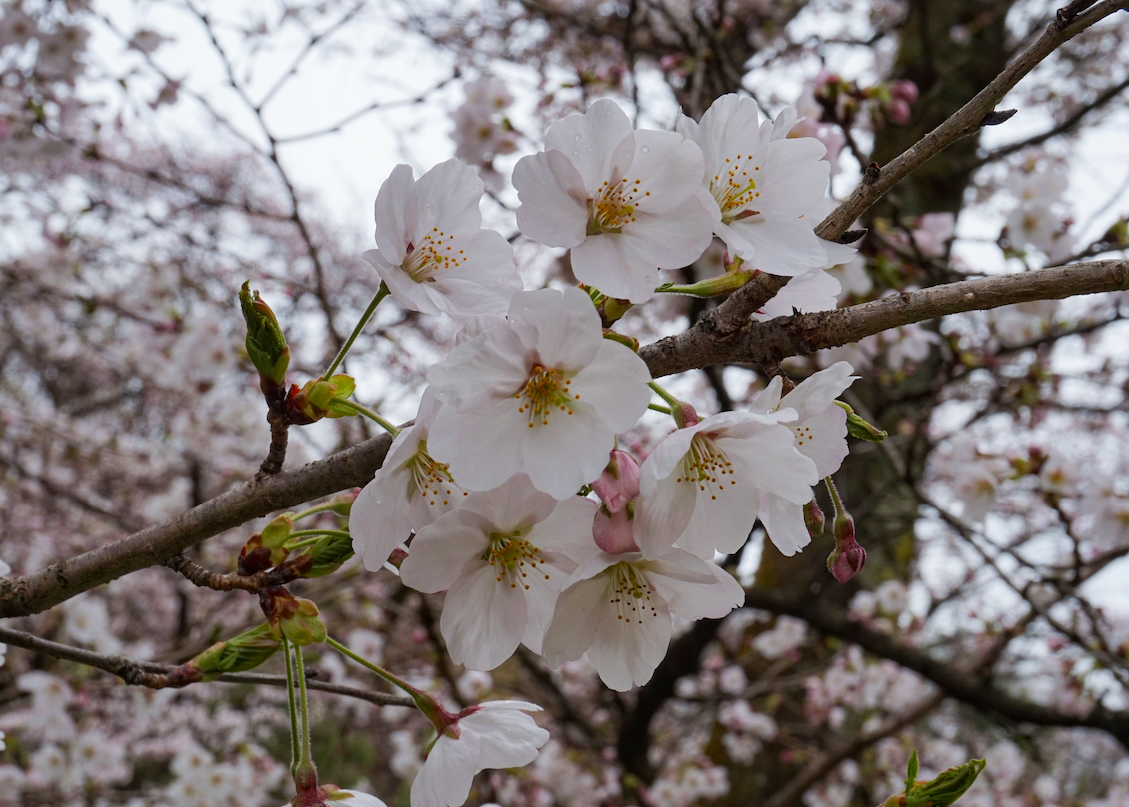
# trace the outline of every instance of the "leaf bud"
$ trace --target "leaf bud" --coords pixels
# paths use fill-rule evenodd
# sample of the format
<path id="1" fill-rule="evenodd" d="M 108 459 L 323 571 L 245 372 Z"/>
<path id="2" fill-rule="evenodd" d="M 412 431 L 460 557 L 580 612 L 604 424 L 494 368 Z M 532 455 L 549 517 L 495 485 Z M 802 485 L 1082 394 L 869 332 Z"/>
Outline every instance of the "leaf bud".
<path id="1" fill-rule="evenodd" d="M 275 636 L 284 636 L 299 647 L 326 641 L 327 632 L 324 623 L 320 620 L 317 605 L 310 600 L 294 596 L 284 586 L 271 586 L 259 591 L 260 605 Z"/>
<path id="2" fill-rule="evenodd" d="M 268 386 L 278 389 L 284 386 L 290 358 L 290 352 L 284 335 L 272 310 L 260 297 L 258 290 L 251 292 L 249 279 L 243 286 L 239 294 L 240 303 L 247 327 L 247 334 L 245 345 L 249 358 L 262 379 L 264 394 L 269 394 Z"/>
<path id="3" fill-rule="evenodd" d="M 914 787 L 905 794 L 905 807 L 947 807 L 957 801 L 971 787 L 986 764 L 985 759 L 974 759 L 962 765 L 947 769 L 931 781 L 923 783 L 915 783 Z"/>
<path id="4" fill-rule="evenodd" d="M 847 412 L 847 426 L 848 434 L 855 438 L 870 442 L 882 442 L 888 435 L 887 431 L 879 429 L 858 416 L 850 406 L 843 402 L 836 400 L 835 403 Z"/>
<path id="5" fill-rule="evenodd" d="M 269 626 L 264 624 L 244 632 L 223 642 L 216 643 L 188 663 L 203 672 L 203 681 L 213 680 L 224 673 L 246 671 L 259 666 L 273 655 L 280 647 L 278 639 L 272 635 Z"/>

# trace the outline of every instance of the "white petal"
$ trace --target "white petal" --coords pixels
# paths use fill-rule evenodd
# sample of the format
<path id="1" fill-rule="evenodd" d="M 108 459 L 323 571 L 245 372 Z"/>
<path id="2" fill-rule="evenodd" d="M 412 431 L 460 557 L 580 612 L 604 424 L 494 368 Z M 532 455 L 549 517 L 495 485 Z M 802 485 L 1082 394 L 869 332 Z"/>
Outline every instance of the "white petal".
<path id="1" fill-rule="evenodd" d="M 791 556 L 810 543 L 811 539 L 803 519 L 802 505 L 791 502 L 779 496 L 767 495 L 759 515 L 763 525 L 772 542 L 783 555 Z"/>
<path id="2" fill-rule="evenodd" d="M 815 463 L 817 473 L 820 478 L 824 478 L 836 472 L 849 452 L 846 440 L 847 432 L 846 424 L 847 414 L 841 407 L 832 404 L 822 413 L 799 424 L 795 428 L 797 439 L 797 449 Z"/>
<path id="3" fill-rule="evenodd" d="M 407 242 L 416 228 L 418 208 L 418 196 L 411 166 L 403 164 L 396 166 L 379 190 L 375 204 L 376 233 L 375 237 L 378 248 L 391 265 L 398 266 L 404 259 Z"/>
<path id="4" fill-rule="evenodd" d="M 806 420 L 822 412 L 846 389 L 851 385 L 857 376 L 852 375 L 853 369 L 849 363 L 841 361 L 815 373 L 803 381 L 780 400 L 780 407 L 790 407 L 796 409 L 800 420 Z"/>
<path id="5" fill-rule="evenodd" d="M 557 505 L 557 501 L 552 497 L 535 489 L 525 474 L 517 474 L 496 489 L 472 494 L 463 501 L 463 509 L 480 515 L 491 527 L 490 531 L 509 532 L 520 527 L 528 528 L 550 517 Z"/>
<path id="6" fill-rule="evenodd" d="M 605 180 L 617 181 L 624 176 L 635 154 L 634 134 L 628 117 L 614 101 L 602 99 L 592 104 L 584 115 L 576 114 L 569 116 L 550 127 L 545 138 L 545 150 L 556 149 L 563 153 L 576 167 L 585 184 L 590 198 Z"/>
<path id="7" fill-rule="evenodd" d="M 435 228 L 449 235 L 453 233 L 475 234 L 481 227 L 481 214 L 479 206 L 485 185 L 475 170 L 456 159 L 451 159 L 435 166 L 421 177 L 416 185 L 419 198 L 419 210 L 416 234 L 422 236 Z"/>
<path id="8" fill-rule="evenodd" d="M 526 348 L 517 334 L 507 325 L 488 330 L 451 350 L 446 359 L 431 366 L 426 375 L 440 401 L 460 412 L 493 404 L 514 395 L 527 380 L 529 371 Z"/>
<path id="9" fill-rule="evenodd" d="M 688 196 L 692 195 L 702 184 L 703 174 L 702 154 L 697 144 L 677 133 L 646 130 L 640 130 L 635 133 L 636 152 L 628 175 L 629 183 L 636 184 L 640 191 L 635 197 L 635 209 L 657 214 L 669 212 L 685 204 Z"/>
<path id="10" fill-rule="evenodd" d="M 607 464 L 608 455 L 615 444 L 614 432 L 604 423 L 593 406 L 577 403 L 571 416 L 565 412 L 553 412 L 547 419 L 549 424 L 537 423 L 534 428 L 521 427 L 522 463 L 534 486 L 560 500 L 575 495 L 581 486 L 593 482 Z"/>
<path id="11" fill-rule="evenodd" d="M 492 670 L 511 657 L 524 635 L 527 619 L 527 609 L 523 589 L 515 586 L 504 575 L 499 582 L 495 570 L 485 560 L 472 564 L 472 570 L 460 577 L 447 593 L 440 621 L 441 632 L 447 644 L 452 661 L 475 670 Z"/>
<path id="12" fill-rule="evenodd" d="M 376 477 L 364 488 L 353 503 L 350 513 L 349 527 L 354 550 L 361 558 L 366 569 L 374 572 L 380 570 L 394 549 L 408 538 L 412 531 L 409 495 L 410 473 L 401 468 L 385 468 L 378 470 Z"/>
<path id="13" fill-rule="evenodd" d="M 533 705 L 517 701 L 497 701 L 481 704 L 481 709 L 459 720 L 459 730 L 473 732 L 479 740 L 478 769 L 498 769 L 525 766 L 537 758 L 539 748 L 547 742 L 550 736 L 548 731 L 538 726 L 531 716 L 522 711 L 522 707 L 533 707 Z"/>
<path id="14" fill-rule="evenodd" d="M 581 401 L 595 407 L 600 416 L 614 432 L 624 432 L 634 427 L 648 406 L 651 394 L 648 384 L 652 378 L 644 361 L 636 354 L 624 345 L 608 340 L 601 339 L 597 352 L 589 364 L 572 379 L 573 393 L 581 395 Z"/>
<path id="15" fill-rule="evenodd" d="M 435 459 L 449 464 L 451 473 L 465 490 L 490 490 L 499 486 L 521 469 L 522 455 L 522 431 L 526 426 L 517 410 L 516 401 L 505 400 L 484 410 L 459 413 L 448 407 L 441 410 L 431 430 L 428 451 Z"/>
<path id="16" fill-rule="evenodd" d="M 588 213 L 586 205 L 587 191 L 578 171 L 561 151 L 552 150 L 521 158 L 515 167 L 512 181 L 519 194 L 521 205 L 517 212 L 517 224 L 522 233 L 534 241 L 554 247 L 572 247 L 581 243 L 586 236 Z"/>
<path id="17" fill-rule="evenodd" d="M 478 772 L 477 763 L 479 752 L 478 742 L 473 736 L 459 739 L 441 736 L 437 740 L 411 786 L 410 799 L 411 807 L 461 807 L 469 795 L 474 775 Z"/>
<path id="18" fill-rule="evenodd" d="M 652 596 L 650 604 L 654 611 L 649 610 L 631 620 L 611 618 L 604 619 L 587 653 L 605 685 L 616 691 L 624 691 L 647 683 L 666 654 L 672 631 L 672 621 L 666 602 L 659 597 Z"/>
<path id="19" fill-rule="evenodd" d="M 619 299 L 625 299 L 637 304 L 645 302 L 653 296 L 655 287 L 660 283 L 657 255 L 638 238 L 631 238 L 615 233 L 603 233 L 586 238 L 584 242 L 573 248 L 570 257 L 573 272 L 578 280 L 596 288 L 606 295 Z"/>
<path id="20" fill-rule="evenodd" d="M 419 532 L 413 540 L 408 557 L 399 569 L 403 583 L 418 591 L 433 593 L 442 591 L 452 586 L 465 567 L 486 550 L 490 524 L 477 514 L 459 510 L 447 514 Z"/>
<path id="21" fill-rule="evenodd" d="M 648 579 L 656 592 L 666 600 L 671 612 L 687 620 L 722 617 L 744 603 L 744 591 L 738 582 L 724 570 L 712 563 L 676 549 L 662 558 L 648 563 Z M 687 581 L 688 573 L 701 577 Z"/>
<path id="22" fill-rule="evenodd" d="M 514 295 L 508 313 L 514 331 L 528 347 L 532 348 L 538 363 L 547 368 L 575 371 L 592 361 L 603 342 L 600 319 L 590 297 L 580 289 L 573 287 L 562 292 L 554 289 L 537 289 Z"/>
<path id="23" fill-rule="evenodd" d="M 564 662 L 578 659 L 590 646 L 602 621 L 610 616 L 611 610 L 608 602 L 610 595 L 609 578 L 603 575 L 573 583 L 561 593 L 557 600 L 553 617 L 545 634 L 542 644 L 542 654 L 549 666 L 556 669 Z"/>

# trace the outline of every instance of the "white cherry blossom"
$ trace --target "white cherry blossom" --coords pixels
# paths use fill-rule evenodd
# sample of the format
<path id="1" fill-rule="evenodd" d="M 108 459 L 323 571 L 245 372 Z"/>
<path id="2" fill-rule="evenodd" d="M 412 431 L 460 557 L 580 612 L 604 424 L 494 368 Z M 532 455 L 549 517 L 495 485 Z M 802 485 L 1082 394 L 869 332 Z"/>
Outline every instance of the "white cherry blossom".
<path id="1" fill-rule="evenodd" d="M 549 732 L 539 727 L 526 712 L 536 712 L 542 709 L 531 703 L 513 700 L 485 702 L 462 711 L 448 729 L 439 735 L 411 786 L 410 799 L 411 807 L 460 807 L 469 795 L 474 775 L 485 769 L 501 769 L 524 766 L 535 760 L 541 747 L 549 740 Z"/>
<path id="2" fill-rule="evenodd" d="M 675 130 L 700 146 L 705 160 L 703 197 L 711 213 L 714 233 L 725 242 L 729 253 L 770 274 L 792 276 L 848 260 L 851 253 L 841 245 L 821 240 L 813 231 L 822 219 L 831 164 L 822 159 L 827 151 L 824 144 L 812 137 L 790 138 L 786 136 L 797 121 L 795 110 L 786 107 L 774 122 L 761 122 L 755 100 L 727 93 L 714 101 L 699 123 L 681 115 Z"/>
<path id="3" fill-rule="evenodd" d="M 414 424 L 400 432 L 393 442 L 382 466 L 357 497 L 351 508 L 350 527 L 355 552 L 361 557 L 366 569 L 373 571 L 380 570 L 394 549 L 410 536 L 460 504 L 466 494 L 455 482 L 446 465 L 433 459 L 427 451 L 428 432 L 440 406 L 432 389 L 428 388 L 423 395 Z"/>
<path id="4" fill-rule="evenodd" d="M 432 457 L 449 464 L 451 472 L 466 490 L 490 490 L 523 469 L 537 489 L 563 500 L 600 475 L 617 434 L 633 427 L 648 405 L 650 375 L 643 361 L 626 346 L 603 338 L 600 319 L 588 295 L 573 287 L 562 292 L 550 289 L 520 292 L 513 297 L 506 324 L 489 329 L 455 347 L 445 360 L 431 367 L 427 376 L 443 406 L 431 427 L 428 449 Z"/>
<path id="5" fill-rule="evenodd" d="M 781 424 L 796 420 L 796 411 L 784 408 L 769 413 L 725 412 L 705 418 L 695 425 L 674 431 L 659 443 L 642 465 L 640 481 L 641 494 L 635 510 L 637 542 L 647 557 L 661 556 L 675 544 L 701 557 L 712 558 L 714 551 L 731 553 L 745 543 L 755 522 L 757 510 L 765 495 L 779 496 L 801 508 L 812 497 L 811 487 L 819 480 L 814 463 L 796 449 L 790 427 Z"/>
<path id="6" fill-rule="evenodd" d="M 375 205 L 377 249 L 364 252 L 364 257 L 374 266 L 396 301 L 408 309 L 431 315 L 445 313 L 453 317 L 466 317 L 505 311 L 510 297 L 523 286 L 513 261 L 512 248 L 500 233 L 480 228 L 482 219 L 479 204 L 485 186 L 475 171 L 455 158 L 437 165 L 416 181 L 409 165 L 397 165 L 379 191 Z"/>
<path id="7" fill-rule="evenodd" d="M 621 692 L 646 683 L 666 654 L 672 631 L 672 614 L 688 620 L 722 617 L 744 602 L 744 591 L 736 580 L 722 569 L 683 550 L 672 549 L 657 559 L 646 559 L 639 553 L 609 554 L 601 551 L 584 562 L 573 574 L 567 587 L 561 593 L 543 643 L 542 655 L 553 669 L 586 653 L 606 686 Z"/>
<path id="8" fill-rule="evenodd" d="M 477 670 L 493 669 L 510 657 L 521 642 L 537 653 L 557 595 L 578 563 L 597 550 L 592 537 L 592 522 L 598 505 L 577 495 L 560 502 L 534 489 L 525 475 L 518 475 L 496 490 L 469 495 L 459 507 L 418 532 L 400 569 L 403 584 L 427 593 L 448 590 L 439 625 L 453 662 Z"/>
<path id="9" fill-rule="evenodd" d="M 697 196 L 703 172 L 700 148 L 677 133 L 633 129 L 626 115 L 614 102 L 606 99 L 594 103 L 584 115 L 575 114 L 553 125 L 545 136 L 545 151 L 522 158 L 516 166 L 512 178 L 522 204 L 517 213 L 518 227 L 529 238 L 550 246 L 571 248 L 571 267 L 576 278 L 610 296 L 641 304 L 651 297 L 660 281 L 659 270 L 683 267 L 695 261 L 710 243 L 710 217 Z"/>
<path id="10" fill-rule="evenodd" d="M 783 380 L 780 376 L 775 377 L 766 388 L 753 399 L 751 407 L 754 411 L 768 413 L 789 408 L 794 409 L 798 415 L 797 421 L 789 424 L 794 436 L 796 449 L 814 462 L 817 480 L 828 476 L 837 471 L 848 452 L 846 440 L 846 412 L 833 401 L 854 381 L 853 369 L 847 362 L 838 362 L 806 379 L 785 395 L 781 396 Z M 762 501 L 759 516 L 771 540 L 784 555 L 790 556 L 810 543 L 810 536 L 804 523 L 801 505 L 769 492 Z"/>

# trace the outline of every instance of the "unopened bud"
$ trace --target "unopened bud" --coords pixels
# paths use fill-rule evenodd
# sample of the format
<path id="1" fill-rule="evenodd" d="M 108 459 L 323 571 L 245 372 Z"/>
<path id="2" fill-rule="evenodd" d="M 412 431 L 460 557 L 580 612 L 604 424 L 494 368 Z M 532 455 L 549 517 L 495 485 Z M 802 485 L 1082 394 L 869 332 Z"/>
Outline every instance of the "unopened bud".
<path id="1" fill-rule="evenodd" d="M 866 559 L 866 550 L 856 542 L 853 519 L 848 513 L 837 514 L 834 524 L 834 531 L 836 542 L 836 547 L 828 558 L 827 567 L 839 583 L 846 583 L 856 575 L 864 566 Z"/>
<path id="2" fill-rule="evenodd" d="M 260 605 L 275 636 L 284 636 L 298 646 L 304 646 L 325 641 L 327 633 L 324 623 L 319 619 L 319 612 L 316 604 L 307 599 L 297 597 L 281 586 L 272 586 L 259 591 Z"/>
<path id="3" fill-rule="evenodd" d="M 841 401 L 835 400 L 836 404 L 847 412 L 847 431 L 852 437 L 870 442 L 881 442 L 888 436 L 887 432 L 876 427 L 866 421 L 855 413 L 852 407 Z"/>
<path id="4" fill-rule="evenodd" d="M 640 491 L 640 468 L 634 457 L 628 453 L 614 448 L 609 454 L 609 463 L 592 486 L 610 513 L 621 511 L 630 501 L 638 496 Z"/>
<path id="5" fill-rule="evenodd" d="M 804 505 L 803 511 L 804 521 L 810 537 L 814 538 L 822 535 L 825 531 L 826 517 L 813 497 L 811 501 Z"/>
<path id="6" fill-rule="evenodd" d="M 266 545 L 263 534 L 254 533 L 241 550 L 238 565 L 238 570 L 240 574 L 248 575 L 280 566 L 288 557 L 290 550 L 284 546 L 280 545 L 274 547 Z"/>
<path id="7" fill-rule="evenodd" d="M 968 791 L 986 765 L 985 759 L 973 759 L 966 763 L 943 771 L 932 781 L 921 783 L 915 783 L 912 789 L 907 789 L 904 802 L 907 807 L 949 807 Z"/>
<path id="8" fill-rule="evenodd" d="M 287 400 L 288 413 L 291 417 L 292 422 L 303 424 L 315 422 L 325 417 L 334 418 L 356 415 L 355 410 L 350 407 L 342 406 L 334 401 L 334 398 L 348 398 L 355 389 L 355 380 L 346 374 L 337 374 L 327 380 L 319 378 L 308 381 L 302 388 L 292 387 Z"/>
<path id="9" fill-rule="evenodd" d="M 678 428 L 685 428 L 696 425 L 701 421 L 692 405 L 684 402 L 679 402 L 671 405 L 672 414 Z"/>
<path id="10" fill-rule="evenodd" d="M 635 541 L 633 533 L 633 505 L 629 503 L 619 510 L 608 513 L 607 506 L 602 506 L 597 510 L 593 524 L 593 537 L 595 542 L 600 549 L 610 554 L 619 554 L 627 552 L 639 552 L 639 547 Z"/>
<path id="11" fill-rule="evenodd" d="M 350 536 L 328 535 L 321 538 L 304 552 L 298 559 L 308 560 L 308 568 L 303 573 L 304 577 L 319 577 L 327 575 L 337 570 L 340 566 L 354 555 L 352 540 Z"/>
<path id="12" fill-rule="evenodd" d="M 248 280 L 243 286 L 239 294 L 240 303 L 247 327 L 246 348 L 249 357 L 264 383 L 264 393 L 268 395 L 267 381 L 277 390 L 284 386 L 290 358 L 290 352 L 283 333 L 273 312 L 256 291 L 251 292 Z"/>
<path id="13" fill-rule="evenodd" d="M 216 643 L 188 663 L 203 672 L 203 681 L 210 681 L 225 673 L 245 671 L 257 667 L 271 657 L 280 647 L 279 640 L 272 634 L 268 625 L 261 625 L 222 642 Z"/>

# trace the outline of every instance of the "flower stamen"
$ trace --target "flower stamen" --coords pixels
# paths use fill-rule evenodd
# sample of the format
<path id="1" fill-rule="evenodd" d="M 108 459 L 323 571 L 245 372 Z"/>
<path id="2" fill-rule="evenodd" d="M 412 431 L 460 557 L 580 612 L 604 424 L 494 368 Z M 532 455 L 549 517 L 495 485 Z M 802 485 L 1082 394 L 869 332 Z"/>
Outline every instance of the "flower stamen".
<path id="1" fill-rule="evenodd" d="M 530 572 L 537 572 L 537 563 L 545 565 L 546 561 L 540 554 L 540 548 L 532 544 L 532 542 L 521 537 L 521 529 L 516 529 L 509 533 L 491 532 L 489 544 L 482 558 L 495 568 L 497 582 L 510 581 L 510 588 L 516 588 L 519 583 L 527 590 L 531 587 L 524 580 Z M 542 572 L 545 580 L 550 579 L 550 575 Z"/>
<path id="2" fill-rule="evenodd" d="M 519 413 L 528 413 L 529 420 L 528 427 L 532 429 L 537 421 L 548 426 L 550 411 L 557 410 L 565 412 L 570 416 L 574 413 L 573 402 L 580 399 L 579 394 L 575 394 L 570 390 L 571 380 L 564 377 L 563 370 L 547 369 L 535 363 L 526 383 L 513 397 L 521 401 L 518 409 Z"/>
<path id="3" fill-rule="evenodd" d="M 711 499 L 716 499 L 718 493 L 724 490 L 725 475 L 735 476 L 735 470 L 724 451 L 719 448 L 709 434 L 698 433 L 693 436 L 690 448 L 682 460 L 682 474 L 676 479 L 676 483 L 689 482 L 696 483 L 703 492 L 710 488 Z M 735 479 L 730 478 L 729 485 L 736 485 Z"/>

